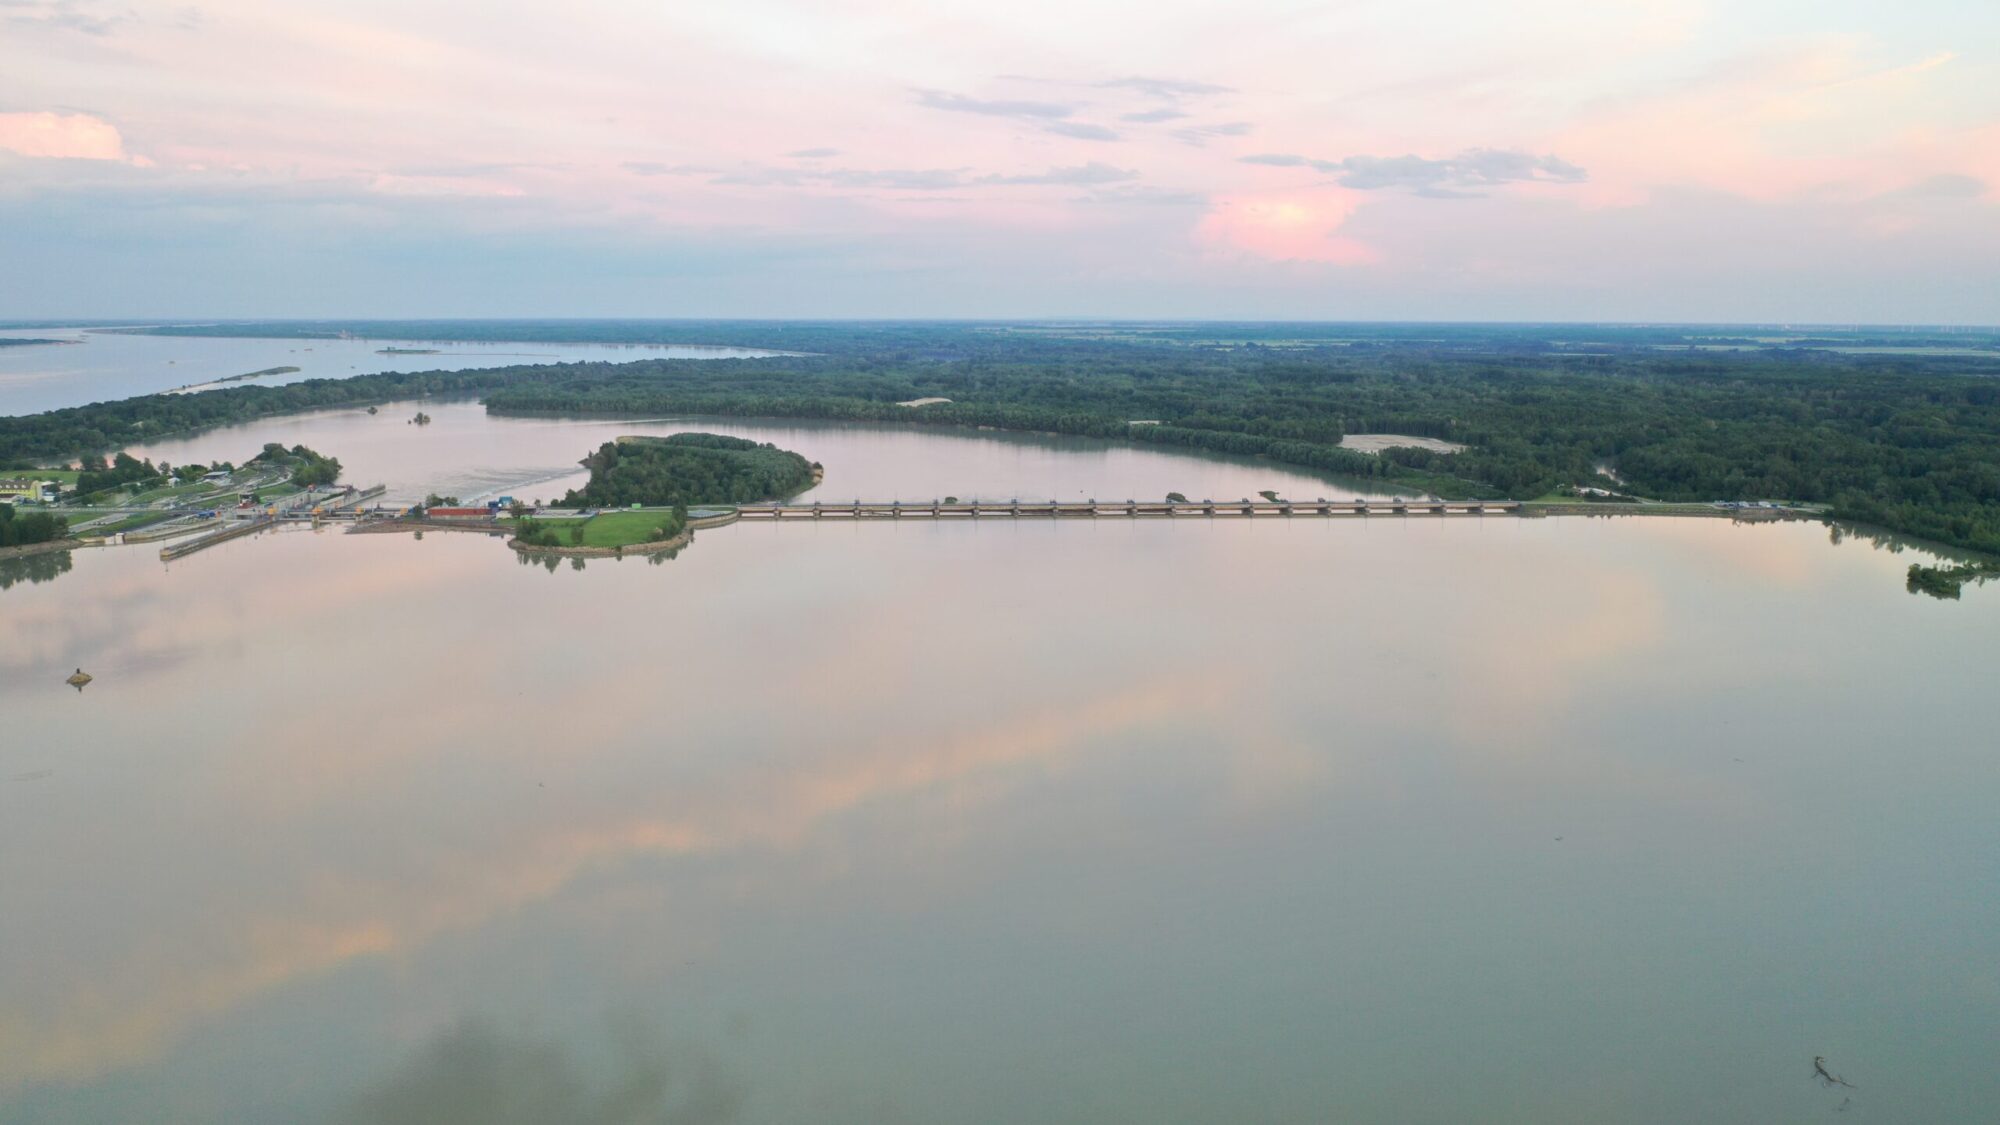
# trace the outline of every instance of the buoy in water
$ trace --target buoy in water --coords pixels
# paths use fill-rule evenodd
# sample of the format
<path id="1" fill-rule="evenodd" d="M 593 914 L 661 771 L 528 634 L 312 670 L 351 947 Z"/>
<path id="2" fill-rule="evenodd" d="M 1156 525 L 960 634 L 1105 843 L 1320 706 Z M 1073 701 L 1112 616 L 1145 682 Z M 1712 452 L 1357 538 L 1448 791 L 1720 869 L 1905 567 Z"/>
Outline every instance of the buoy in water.
<path id="1" fill-rule="evenodd" d="M 65 682 L 80 691 L 86 685 L 92 681 L 93 677 L 78 668 Z"/>

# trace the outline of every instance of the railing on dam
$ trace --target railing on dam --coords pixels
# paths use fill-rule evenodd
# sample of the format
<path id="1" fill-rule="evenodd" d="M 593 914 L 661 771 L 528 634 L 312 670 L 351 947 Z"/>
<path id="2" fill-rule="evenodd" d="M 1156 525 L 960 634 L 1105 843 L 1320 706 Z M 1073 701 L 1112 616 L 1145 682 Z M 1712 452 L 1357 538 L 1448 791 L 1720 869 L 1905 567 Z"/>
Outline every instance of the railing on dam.
<path id="1" fill-rule="evenodd" d="M 745 504 L 738 507 L 739 518 L 775 520 L 816 519 L 889 519 L 1073 517 L 1091 518 L 1124 517 L 1194 518 L 1199 517 L 1256 517 L 1406 515 L 1420 514 L 1453 515 L 1514 512 L 1520 503 L 1510 500 L 1473 500 L 1395 499 L 1338 501 L 1322 500 L 1142 502 L 1136 501 L 1029 502 L 1025 501 L 927 502 L 867 502 L 795 504 Z"/>

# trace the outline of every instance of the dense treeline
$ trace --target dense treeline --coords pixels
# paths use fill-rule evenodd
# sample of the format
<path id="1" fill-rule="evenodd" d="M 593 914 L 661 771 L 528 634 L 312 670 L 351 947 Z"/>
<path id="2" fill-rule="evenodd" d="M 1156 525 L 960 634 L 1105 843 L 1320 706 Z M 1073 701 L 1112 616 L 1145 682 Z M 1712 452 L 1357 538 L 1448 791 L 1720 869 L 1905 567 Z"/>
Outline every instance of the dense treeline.
<path id="1" fill-rule="evenodd" d="M 38 544 L 65 537 L 68 531 L 67 519 L 47 512 L 16 513 L 14 506 L 0 503 L 0 548 Z"/>
<path id="2" fill-rule="evenodd" d="M 1534 498 L 1567 484 L 1608 482 L 1599 469 L 1617 473 L 1624 491 L 1677 501 L 1770 498 L 1831 504 L 1838 515 L 1965 547 L 2000 552 L 2000 379 L 1942 371 L 1925 360 L 1713 353 L 1549 359 L 1495 356 L 1388 360 L 1292 350 L 1276 355 L 1187 350 L 1168 356 L 1104 344 L 1089 365 L 1072 356 L 1053 363 L 816 361 L 810 366 L 628 364 L 560 381 L 508 385 L 488 394 L 488 408 L 500 412 L 687 413 L 945 423 L 1092 435 L 1249 454 L 1336 473 L 1378 476 L 1452 495 Z M 1343 433 L 1399 432 L 1469 445 L 1457 454 L 1402 447 L 1374 457 L 1338 447 Z M 908 408 L 897 403 L 930 396 L 950 403 Z"/>
<path id="3" fill-rule="evenodd" d="M 606 443 L 583 462 L 591 471 L 585 488 L 568 492 L 560 507 L 679 506 L 740 503 L 790 496 L 812 485 L 814 467 L 801 455 L 743 439 L 703 433 L 683 433 L 664 438 L 633 438 Z"/>

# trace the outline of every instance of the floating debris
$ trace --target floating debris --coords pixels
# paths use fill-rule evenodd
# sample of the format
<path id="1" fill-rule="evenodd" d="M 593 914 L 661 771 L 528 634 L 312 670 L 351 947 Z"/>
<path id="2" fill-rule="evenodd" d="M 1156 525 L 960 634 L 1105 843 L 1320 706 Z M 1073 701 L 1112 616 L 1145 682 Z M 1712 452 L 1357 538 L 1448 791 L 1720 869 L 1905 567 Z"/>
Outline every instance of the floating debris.
<path id="1" fill-rule="evenodd" d="M 80 692 L 84 686 L 92 682 L 93 677 L 83 672 L 80 667 L 64 682 L 74 687 Z"/>
<path id="2" fill-rule="evenodd" d="M 1813 1061 L 1815 1076 L 1827 1087 L 1837 1086 L 1852 1089 L 1857 1088 L 1840 1077 L 1830 1072 L 1826 1067 L 1824 1057 L 1816 1056 Z"/>

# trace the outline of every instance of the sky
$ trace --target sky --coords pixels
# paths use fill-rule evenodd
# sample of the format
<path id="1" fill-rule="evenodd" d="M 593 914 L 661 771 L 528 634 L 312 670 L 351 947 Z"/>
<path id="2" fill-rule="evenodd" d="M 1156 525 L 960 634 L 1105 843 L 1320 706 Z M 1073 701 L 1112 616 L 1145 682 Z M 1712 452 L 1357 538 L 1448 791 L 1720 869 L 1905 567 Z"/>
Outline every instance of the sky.
<path id="1" fill-rule="evenodd" d="M 987 317 L 2000 323 L 2000 4 L 1987 0 L 1413 0 L 1180 2 L 1176 0 L 486 1 L 476 5 L 409 0 L 0 0 L 0 318 L 352 316 Z"/>

